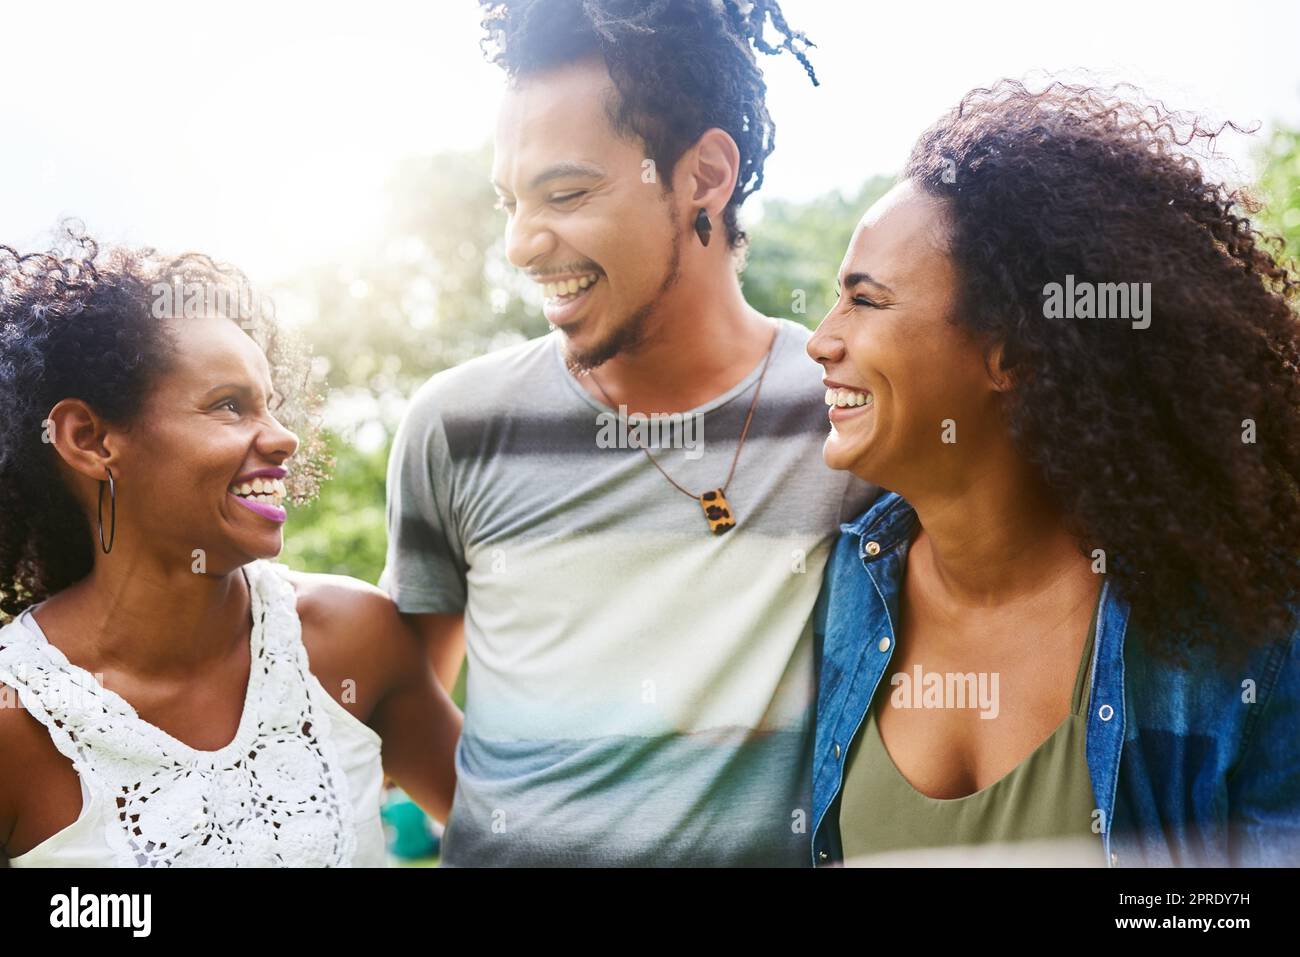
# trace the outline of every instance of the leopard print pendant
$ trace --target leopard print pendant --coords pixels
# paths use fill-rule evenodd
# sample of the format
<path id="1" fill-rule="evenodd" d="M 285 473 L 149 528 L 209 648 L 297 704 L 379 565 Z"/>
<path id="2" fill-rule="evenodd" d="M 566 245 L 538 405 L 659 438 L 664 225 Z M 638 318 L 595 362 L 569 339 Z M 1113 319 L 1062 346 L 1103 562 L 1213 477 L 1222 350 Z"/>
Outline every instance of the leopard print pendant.
<path id="1" fill-rule="evenodd" d="M 721 535 L 735 526 L 735 521 L 722 489 L 720 488 L 702 493 L 699 498 L 711 531 L 716 535 Z"/>

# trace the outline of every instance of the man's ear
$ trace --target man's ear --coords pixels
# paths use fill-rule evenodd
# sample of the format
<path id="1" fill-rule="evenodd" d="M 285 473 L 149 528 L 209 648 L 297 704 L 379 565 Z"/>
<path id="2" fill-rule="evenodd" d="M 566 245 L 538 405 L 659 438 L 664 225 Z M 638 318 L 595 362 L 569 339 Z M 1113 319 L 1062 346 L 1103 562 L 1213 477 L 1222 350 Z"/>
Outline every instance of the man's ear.
<path id="1" fill-rule="evenodd" d="M 106 479 L 108 470 L 118 464 L 119 456 L 116 451 L 117 435 L 97 412 L 81 399 L 69 398 L 60 401 L 51 409 L 44 423 L 46 436 L 64 463 L 74 471 L 97 481 Z"/>
<path id="2" fill-rule="evenodd" d="M 1006 367 L 1004 345 L 1000 343 L 990 348 L 986 355 L 985 363 L 990 381 L 995 391 L 1008 392 L 1014 387 L 1015 381 L 1014 373 Z"/>
<path id="3" fill-rule="evenodd" d="M 731 199 L 739 173 L 740 161 L 739 150 L 733 138 L 723 129 L 715 127 L 705 131 L 683 157 L 687 162 L 679 162 L 674 177 L 682 177 L 683 181 L 674 183 L 675 189 L 680 195 L 689 196 L 692 209 L 705 208 L 711 217 L 718 217 Z"/>

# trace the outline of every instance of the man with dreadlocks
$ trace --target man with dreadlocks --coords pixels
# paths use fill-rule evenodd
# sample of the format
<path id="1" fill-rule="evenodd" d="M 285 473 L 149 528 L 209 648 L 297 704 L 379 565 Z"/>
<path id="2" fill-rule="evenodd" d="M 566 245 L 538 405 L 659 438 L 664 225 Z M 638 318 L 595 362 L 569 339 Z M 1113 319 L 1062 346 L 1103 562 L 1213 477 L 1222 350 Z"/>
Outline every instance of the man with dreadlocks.
<path id="1" fill-rule="evenodd" d="M 790 29 L 776 3 L 727 0 L 517 0 L 483 4 L 487 48 L 510 80 L 498 121 L 493 179 L 505 215 L 508 258 L 543 288 L 552 334 L 439 373 L 417 392 L 397 436 L 388 470 L 390 552 L 382 582 L 422 634 L 440 679 L 450 686 L 467 652 L 467 715 L 457 757 L 458 789 L 444 840 L 444 863 L 454 865 L 804 865 L 808 856 L 815 652 L 810 622 L 829 548 L 840 522 L 862 511 L 879 490 L 823 466 L 826 391 L 805 349 L 809 331 L 790 320 L 766 318 L 743 299 L 736 269 L 747 241 L 736 212 L 759 186 L 774 139 L 756 54 L 792 53 L 816 84 L 803 35 Z M 680 425 L 675 441 L 646 441 L 645 425 Z"/>

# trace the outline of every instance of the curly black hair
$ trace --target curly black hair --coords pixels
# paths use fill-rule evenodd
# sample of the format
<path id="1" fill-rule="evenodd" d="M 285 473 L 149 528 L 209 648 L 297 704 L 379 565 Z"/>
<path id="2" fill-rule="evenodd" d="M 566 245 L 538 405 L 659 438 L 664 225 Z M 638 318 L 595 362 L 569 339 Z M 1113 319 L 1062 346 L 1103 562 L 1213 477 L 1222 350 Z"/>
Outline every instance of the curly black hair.
<path id="1" fill-rule="evenodd" d="M 160 284 L 172 289 L 214 288 L 231 291 L 207 303 L 241 325 L 266 353 L 282 403 L 276 417 L 302 436 L 289 491 L 293 501 L 304 502 L 313 497 L 330 463 L 317 428 L 319 397 L 310 380 L 310 358 L 300 340 L 278 328 L 271 300 L 251 293 L 242 271 L 195 252 L 167 258 L 151 248 L 100 247 L 77 222 L 69 222 L 62 242 L 49 251 L 24 254 L 0 244 L 0 623 L 86 576 L 93 566 L 92 532 L 80 507 L 61 478 L 45 422 L 50 409 L 64 398 L 81 398 L 111 422 L 130 425 L 175 355 L 176 341 L 161 325 L 162 315 L 180 315 L 181 302 L 160 311 Z"/>
<path id="2" fill-rule="evenodd" d="M 754 50 L 770 55 L 788 50 L 802 65 L 815 86 L 818 81 L 805 49 L 815 46 L 803 33 L 790 29 L 776 0 L 481 0 L 485 36 L 481 44 L 487 57 L 515 78 L 597 55 L 602 56 L 619 95 L 617 104 L 611 104 L 610 121 L 617 131 L 641 138 L 657 168 L 671 171 L 682 154 L 709 128 L 723 128 L 737 143 L 741 163 L 736 186 L 723 214 L 729 247 L 736 250 L 748 241 L 736 218 L 739 206 L 762 185 L 764 162 L 775 147 L 775 127 L 765 105 L 766 87 Z M 775 46 L 763 36 L 768 20 L 782 38 Z M 668 176 L 658 177 L 665 191 L 672 186 Z"/>
<path id="3" fill-rule="evenodd" d="M 954 320 L 987 345 L 1001 344 L 1013 384 L 1003 411 L 1013 440 L 1046 480 L 1086 554 L 1102 548 L 1113 583 L 1131 606 L 1132 621 L 1155 655 L 1185 661 L 1197 648 L 1210 648 L 1224 660 L 1238 660 L 1250 648 L 1291 632 L 1300 590 L 1300 320 L 1296 307 L 1300 279 L 1277 238 L 1261 233 L 1250 218 L 1260 207 L 1247 191 L 1210 180 L 1196 154 L 1226 129 L 1150 101 L 1131 85 L 1101 87 L 1053 82 L 1037 93 L 1015 80 L 974 90 L 919 138 L 902 175 L 941 200 L 950 226 L 949 250 L 959 270 L 962 303 Z M 1069 277 L 1077 283 L 1150 282 L 1150 325 L 1141 329 L 1124 320 L 1046 318 L 1048 286 Z"/>

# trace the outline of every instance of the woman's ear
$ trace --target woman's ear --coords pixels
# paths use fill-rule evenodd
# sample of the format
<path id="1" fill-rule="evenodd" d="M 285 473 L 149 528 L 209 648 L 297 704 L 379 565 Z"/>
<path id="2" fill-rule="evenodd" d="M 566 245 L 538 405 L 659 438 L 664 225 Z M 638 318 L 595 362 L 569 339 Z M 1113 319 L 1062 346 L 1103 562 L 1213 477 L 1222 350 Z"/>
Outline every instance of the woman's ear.
<path id="1" fill-rule="evenodd" d="M 992 385 L 995 391 L 1008 392 L 1014 387 L 1014 375 L 1006 366 L 1004 345 L 1000 343 L 991 348 L 986 355 L 985 365 Z"/>
<path id="2" fill-rule="evenodd" d="M 43 424 L 45 429 L 44 438 L 52 445 L 63 462 L 74 471 L 97 481 L 106 478 L 107 470 L 117 464 L 118 457 L 112 448 L 116 441 L 103 418 L 81 399 L 70 398 L 61 400 L 52 408 Z"/>

